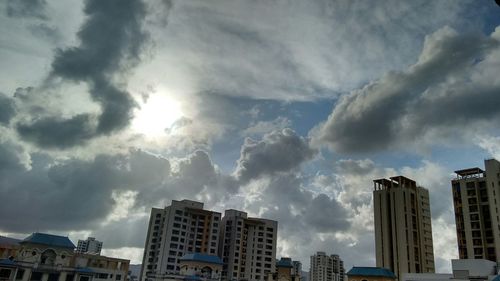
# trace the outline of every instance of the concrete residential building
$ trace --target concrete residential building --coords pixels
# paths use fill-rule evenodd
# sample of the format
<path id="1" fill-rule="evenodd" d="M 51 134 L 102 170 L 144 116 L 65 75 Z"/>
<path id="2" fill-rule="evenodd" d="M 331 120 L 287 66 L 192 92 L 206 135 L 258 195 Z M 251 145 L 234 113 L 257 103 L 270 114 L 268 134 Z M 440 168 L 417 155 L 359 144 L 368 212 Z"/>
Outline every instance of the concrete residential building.
<path id="1" fill-rule="evenodd" d="M 178 201 L 173 200 L 171 204 L 163 209 L 152 208 L 146 240 L 142 266 L 140 280 L 164 280 L 172 276 L 178 275 L 180 271 L 180 258 L 190 253 L 200 253 L 212 255 L 216 255 L 218 250 L 220 221 L 221 219 L 221 213 L 203 210 L 204 203 L 187 200 Z"/>
<path id="2" fill-rule="evenodd" d="M 299 277 L 300 279 L 302 276 L 302 263 L 299 261 L 292 261 L 293 269 L 292 275 L 293 274 Z"/>
<path id="3" fill-rule="evenodd" d="M 399 278 L 405 273 L 431 273 L 435 271 L 429 197 L 427 189 L 417 186 L 416 182 L 403 176 L 396 176 L 389 179 L 382 179 L 374 180 L 374 216 L 375 230 L 376 266 L 390 269 Z"/>
<path id="4" fill-rule="evenodd" d="M 98 241 L 93 237 L 88 237 L 87 240 L 78 240 L 78 242 L 76 252 L 78 253 L 82 253 L 95 254 L 100 255 L 102 248 L 103 243 L 99 241 Z"/>
<path id="5" fill-rule="evenodd" d="M 343 262 L 338 255 L 332 255 L 328 256 L 325 252 L 317 252 L 316 254 L 310 257 L 310 262 L 309 281 L 345 281 L 345 271 Z"/>
<path id="6" fill-rule="evenodd" d="M 496 262 L 500 262 L 500 224 L 499 219 L 500 215 L 499 211 L 500 205 L 500 162 L 494 159 L 485 160 L 485 171 L 479 168 L 472 168 L 455 171 L 457 177 L 451 181 L 454 205 L 457 236 L 459 255 L 460 259 L 486 259 Z"/>
<path id="7" fill-rule="evenodd" d="M 277 242 L 277 231 L 278 225 L 277 221 L 258 218 L 247 217 L 247 213 L 235 210 L 226 210 L 222 220 L 221 231 L 221 239 L 219 251 L 219 256 L 223 259 L 223 264 L 222 280 L 266 280 L 269 273 L 275 272 L 275 265 Z"/>

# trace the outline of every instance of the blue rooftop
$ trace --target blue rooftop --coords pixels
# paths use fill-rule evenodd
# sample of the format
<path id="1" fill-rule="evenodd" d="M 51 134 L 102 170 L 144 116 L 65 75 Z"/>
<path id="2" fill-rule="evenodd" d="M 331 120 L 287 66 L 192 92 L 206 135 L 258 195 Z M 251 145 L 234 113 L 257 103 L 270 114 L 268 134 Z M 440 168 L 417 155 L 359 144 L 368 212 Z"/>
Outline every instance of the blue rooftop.
<path id="1" fill-rule="evenodd" d="M 198 253 L 190 253 L 192 254 L 187 254 L 180 258 L 181 261 L 194 261 L 207 263 L 218 264 L 222 264 L 222 263 L 221 259 L 217 256 Z"/>
<path id="2" fill-rule="evenodd" d="M 283 258 L 278 261 L 277 260 L 276 266 L 279 267 L 293 268 L 293 265 L 291 260 L 289 259 L 283 259 Z"/>
<path id="3" fill-rule="evenodd" d="M 500 281 L 500 275 L 497 275 L 496 277 L 491 280 L 493 281 Z"/>
<path id="4" fill-rule="evenodd" d="M 395 274 L 391 271 L 385 268 L 377 267 L 354 267 L 346 273 L 349 276 L 375 276 L 392 278 L 396 278 Z"/>
<path id="5" fill-rule="evenodd" d="M 70 248 L 74 250 L 75 246 L 68 237 L 61 236 L 41 233 L 33 233 L 33 234 L 23 240 L 21 243 L 31 243 L 51 246 L 65 248 Z"/>
<path id="6" fill-rule="evenodd" d="M 0 265 L 5 266 L 16 266 L 16 262 L 12 261 L 14 260 L 6 259 L 0 259 Z"/>
<path id="7" fill-rule="evenodd" d="M 85 267 L 81 268 L 81 267 L 78 268 L 74 271 L 81 273 L 86 274 L 84 273 L 91 274 L 89 273 L 94 273 L 94 271 L 89 268 Z"/>

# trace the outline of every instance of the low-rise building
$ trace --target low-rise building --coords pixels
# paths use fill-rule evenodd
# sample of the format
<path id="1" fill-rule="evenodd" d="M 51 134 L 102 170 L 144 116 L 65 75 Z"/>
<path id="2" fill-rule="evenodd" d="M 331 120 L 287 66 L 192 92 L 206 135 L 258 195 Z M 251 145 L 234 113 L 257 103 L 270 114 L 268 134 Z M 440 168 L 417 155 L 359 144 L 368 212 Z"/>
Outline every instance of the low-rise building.
<path id="1" fill-rule="evenodd" d="M 452 274 L 418 274 L 416 273 L 403 275 L 402 281 L 417 281 L 424 280 L 447 281 L 462 280 L 460 281 L 471 280 L 478 281 L 482 280 L 486 281 L 489 280 L 493 280 L 497 281 L 500 280 L 500 276 L 498 274 L 498 267 L 496 263 L 489 260 L 481 259 L 456 259 L 452 261 Z"/>
<path id="2" fill-rule="evenodd" d="M 5 259 L 0 259 L 0 281 L 71 281 L 115 281 L 126 280 L 129 264 L 129 260 L 113 258 L 97 255 L 92 255 L 75 253 L 75 246 L 68 237 L 41 233 L 34 233 L 18 243 L 18 249 L 16 253 Z"/>
<path id="3" fill-rule="evenodd" d="M 346 273 L 348 281 L 392 281 L 396 280 L 396 276 L 393 272 L 388 269 L 379 267 L 354 267 Z"/>
<path id="4" fill-rule="evenodd" d="M 210 255 L 197 253 L 189 254 L 183 256 L 180 260 L 180 275 L 185 277 L 183 279 L 194 277 L 199 280 L 206 281 L 221 281 L 222 266 L 222 262 L 220 258 L 214 255 Z"/>
<path id="5" fill-rule="evenodd" d="M 297 274 L 294 262 L 289 258 L 284 257 L 277 261 L 276 264 L 276 272 L 268 274 L 267 281 L 300 281 L 300 274 Z"/>

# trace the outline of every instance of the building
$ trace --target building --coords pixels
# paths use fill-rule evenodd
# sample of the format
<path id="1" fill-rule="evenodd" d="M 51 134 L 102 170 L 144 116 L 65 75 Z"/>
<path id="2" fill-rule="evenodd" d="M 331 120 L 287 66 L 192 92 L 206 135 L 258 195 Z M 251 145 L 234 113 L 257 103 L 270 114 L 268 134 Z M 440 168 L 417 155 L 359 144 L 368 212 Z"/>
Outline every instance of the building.
<path id="1" fill-rule="evenodd" d="M 211 255 L 195 253 L 193 254 L 188 254 L 184 256 L 180 259 L 180 279 L 184 280 L 189 279 L 194 279 L 202 281 L 221 281 L 222 261 L 217 255 Z"/>
<path id="2" fill-rule="evenodd" d="M 0 259 L 8 259 L 12 257 L 15 258 L 19 249 L 21 240 L 17 239 L 15 239 L 3 236 L 0 236 Z"/>
<path id="3" fill-rule="evenodd" d="M 289 258 L 284 257 L 280 259 L 280 260 L 276 262 L 276 271 L 273 273 L 269 273 L 267 277 L 267 281 L 301 281 L 300 276 L 300 274 L 297 274 L 294 262 Z"/>
<path id="4" fill-rule="evenodd" d="M 498 268 L 496 263 L 488 260 L 480 259 L 456 259 L 452 261 L 452 274 L 443 274 L 421 273 L 412 273 L 403 275 L 402 281 L 418 281 L 429 280 L 440 281 L 463 280 L 472 280 L 476 281 L 485 280 L 490 280 L 499 281 L 500 277 L 498 274 Z"/>
<path id="5" fill-rule="evenodd" d="M 328 256 L 325 252 L 317 252 L 316 254 L 310 257 L 310 262 L 309 281 L 344 281 L 345 275 L 345 271 L 344 267 L 343 262 L 338 255 L 332 255 Z"/>
<path id="6" fill-rule="evenodd" d="M 83 281 L 126 280 L 129 264 L 128 260 L 113 258 L 102 256 L 75 253 L 75 245 L 66 237 L 41 233 L 34 233 L 19 243 L 19 247 L 16 254 L 7 259 L 0 259 L 0 280 L 37 281 Z"/>
<path id="7" fill-rule="evenodd" d="M 500 205 L 500 162 L 494 159 L 485 160 L 485 171 L 479 168 L 472 168 L 455 171 L 457 177 L 451 181 L 454 205 L 456 225 L 459 256 L 460 259 L 485 259 L 497 262 L 500 262 L 500 224 L 499 219 L 500 215 L 499 211 Z"/>
<path id="8" fill-rule="evenodd" d="M 275 272 L 275 265 L 277 242 L 277 231 L 278 225 L 277 221 L 259 218 L 255 218 L 247 217 L 247 213 L 236 210 L 226 210 L 222 220 L 221 231 L 221 239 L 219 251 L 219 256 L 223 259 L 223 264 L 222 280 L 265 280 L 269 273 Z"/>
<path id="9" fill-rule="evenodd" d="M 142 267 L 140 277 L 140 281 L 164 280 L 169 278 L 169 276 L 180 274 L 180 258 L 191 253 L 200 253 L 212 255 L 216 255 L 218 250 L 219 242 L 219 233 L 221 214 L 203 209 L 204 205 L 203 203 L 188 200 L 177 201 L 173 200 L 171 205 L 162 209 L 152 208 L 145 245 Z"/>
<path id="10" fill-rule="evenodd" d="M 84 253 L 100 255 L 102 248 L 103 243 L 99 241 L 98 241 L 93 237 L 88 237 L 87 240 L 78 240 L 78 242 L 76 252 L 79 253 Z"/>
<path id="11" fill-rule="evenodd" d="M 299 261 L 292 261 L 293 268 L 293 272 L 292 273 L 300 278 L 302 277 L 302 263 Z"/>
<path id="12" fill-rule="evenodd" d="M 376 266 L 389 269 L 399 277 L 406 273 L 431 273 L 435 271 L 429 196 L 427 189 L 417 186 L 416 182 L 403 176 L 396 176 L 389 179 L 382 179 L 374 180 L 374 214 L 376 257 Z"/>
<path id="13" fill-rule="evenodd" d="M 395 274 L 391 271 L 385 268 L 377 267 L 354 267 L 347 272 L 347 277 L 348 281 L 392 281 L 396 280 Z"/>

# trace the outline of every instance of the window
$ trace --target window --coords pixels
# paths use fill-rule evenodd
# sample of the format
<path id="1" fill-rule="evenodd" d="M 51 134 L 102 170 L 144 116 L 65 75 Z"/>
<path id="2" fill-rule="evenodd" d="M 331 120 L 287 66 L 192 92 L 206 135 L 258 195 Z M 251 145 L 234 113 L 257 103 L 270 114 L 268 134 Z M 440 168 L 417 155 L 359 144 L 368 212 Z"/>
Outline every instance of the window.
<path id="1" fill-rule="evenodd" d="M 121 275 L 119 274 L 116 275 L 116 280 L 121 280 Z"/>
<path id="2" fill-rule="evenodd" d="M 0 278 L 10 278 L 11 270 L 9 269 L 0 269 Z"/>

